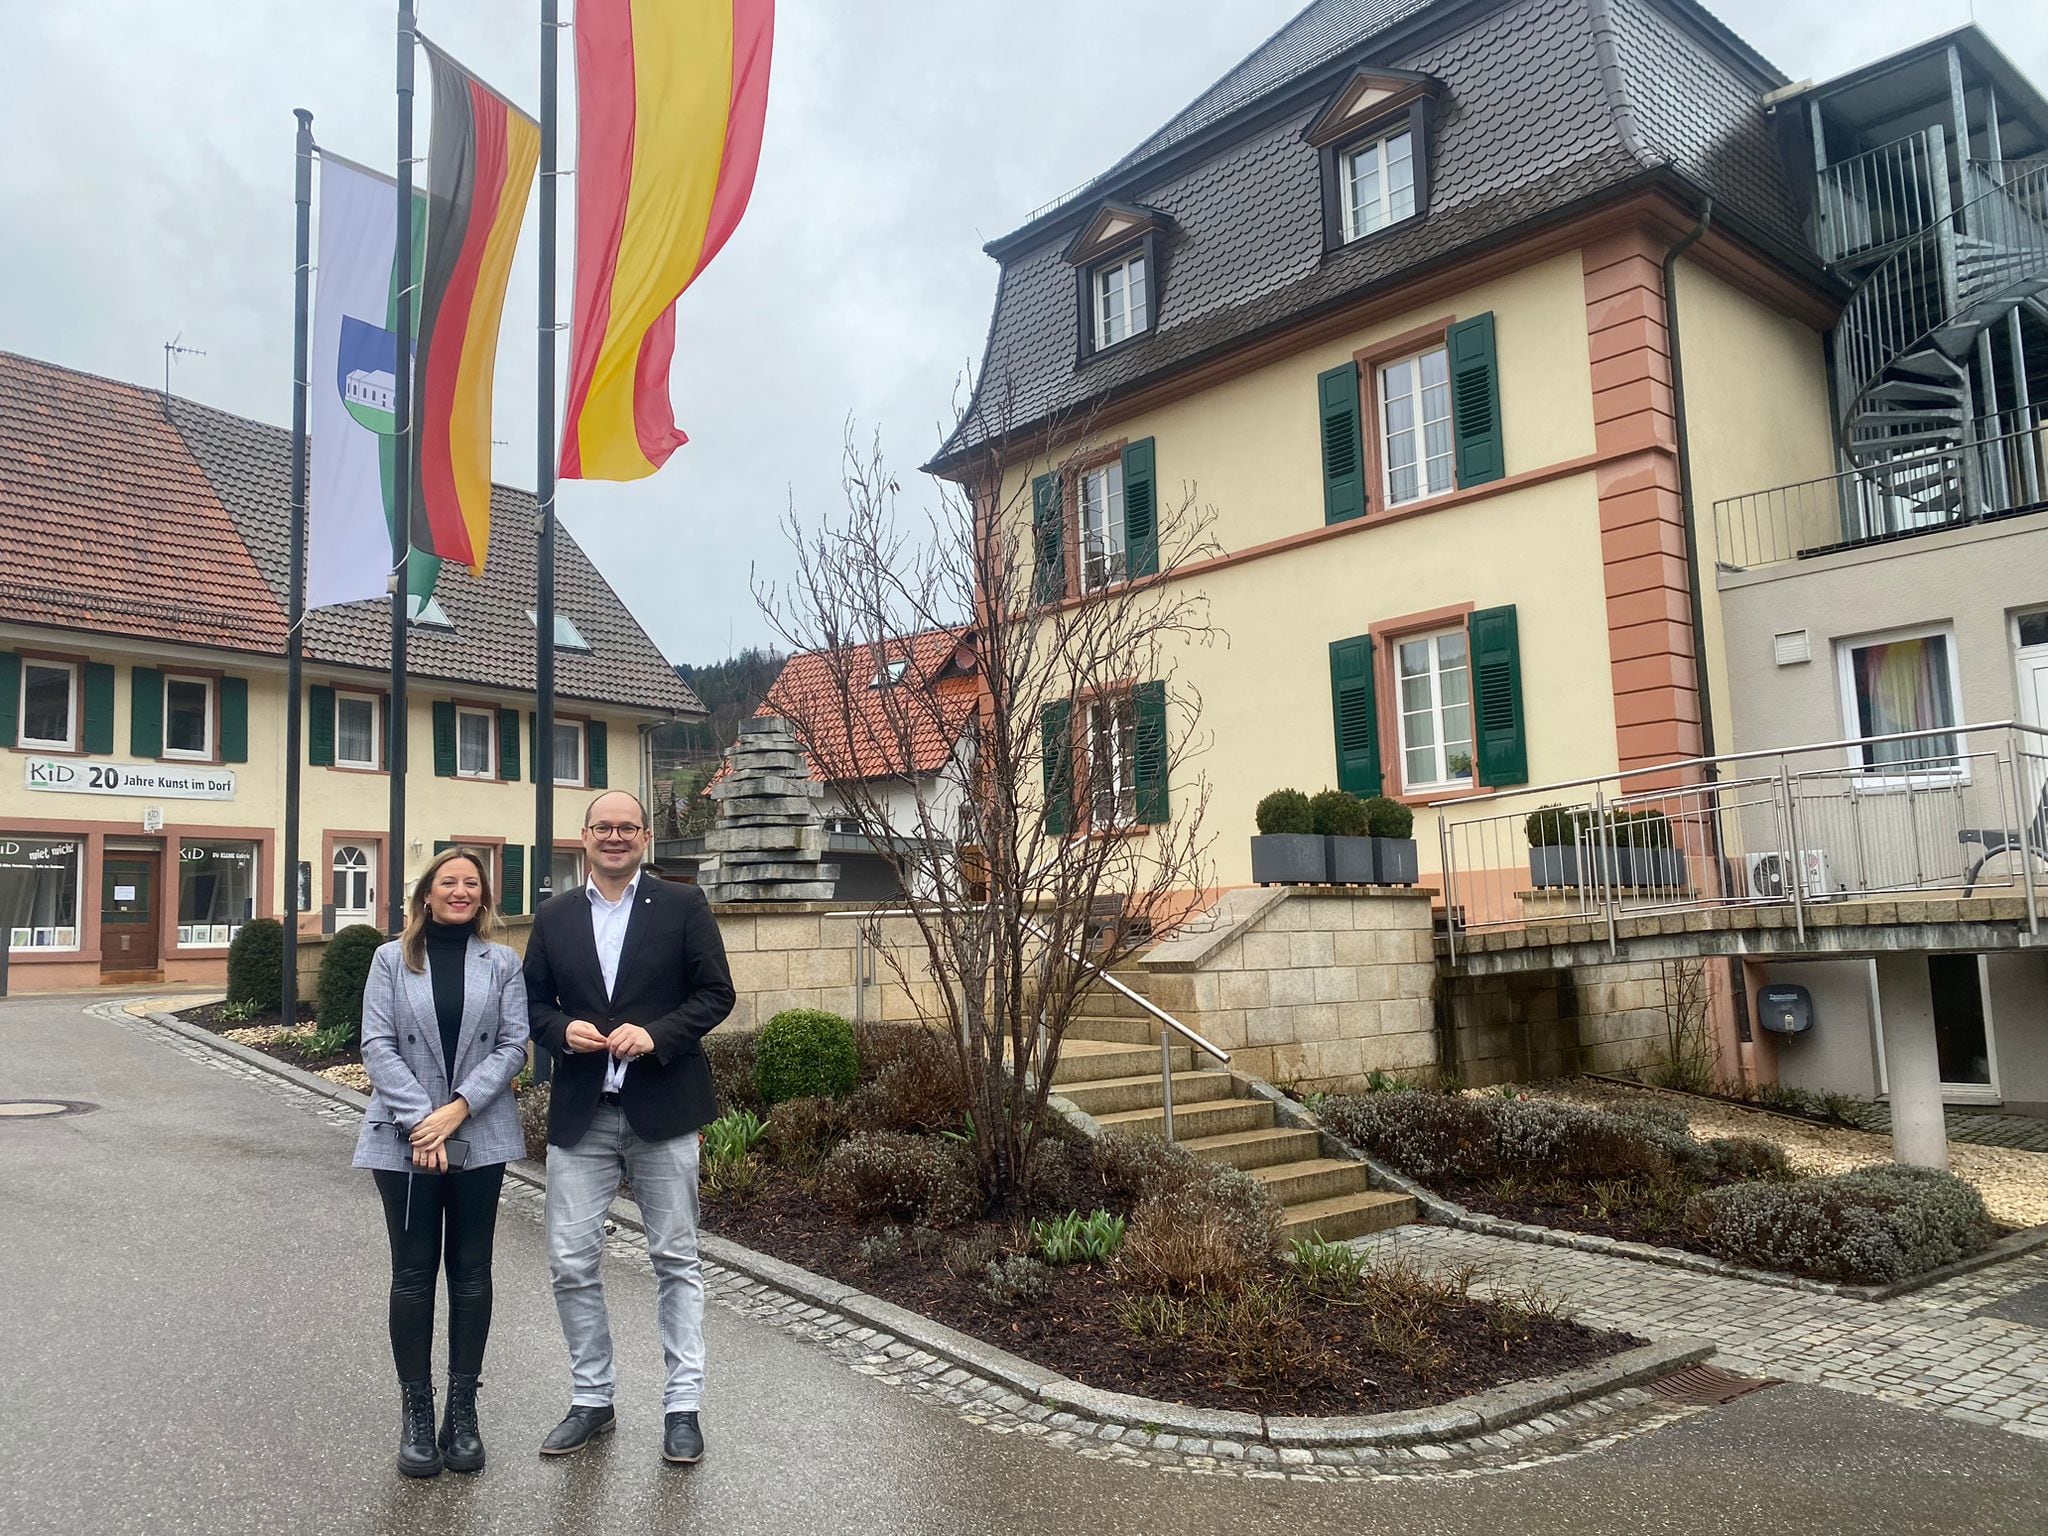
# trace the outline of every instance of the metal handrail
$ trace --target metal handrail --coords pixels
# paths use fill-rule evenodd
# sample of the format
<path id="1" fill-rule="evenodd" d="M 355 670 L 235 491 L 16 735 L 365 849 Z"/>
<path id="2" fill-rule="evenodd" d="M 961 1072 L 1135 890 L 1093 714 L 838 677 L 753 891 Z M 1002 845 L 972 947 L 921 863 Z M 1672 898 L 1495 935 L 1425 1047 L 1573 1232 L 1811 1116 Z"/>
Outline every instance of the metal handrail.
<path id="1" fill-rule="evenodd" d="M 1938 217 L 1934 180 L 1942 170 L 1938 150 L 1928 130 L 1921 130 L 1823 168 L 1820 173 L 1819 232 L 1822 259 L 1833 263 L 1853 254 L 1883 251 L 1919 233 Z"/>

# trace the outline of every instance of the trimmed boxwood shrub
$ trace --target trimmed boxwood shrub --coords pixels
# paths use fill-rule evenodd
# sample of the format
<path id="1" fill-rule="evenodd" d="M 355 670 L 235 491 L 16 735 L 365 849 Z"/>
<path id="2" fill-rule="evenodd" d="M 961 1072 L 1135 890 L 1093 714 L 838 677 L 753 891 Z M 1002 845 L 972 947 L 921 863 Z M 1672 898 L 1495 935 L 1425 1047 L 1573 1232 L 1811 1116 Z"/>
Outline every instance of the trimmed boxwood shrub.
<path id="1" fill-rule="evenodd" d="M 1255 814 L 1257 829 L 1261 835 L 1309 834 L 1315 831 L 1309 798 L 1298 789 L 1284 788 L 1269 793 L 1258 803 Z"/>
<path id="2" fill-rule="evenodd" d="M 1843 1174 L 1781 1182 L 1733 1184 L 1698 1194 L 1687 1209 L 1687 1222 L 1702 1245 L 1717 1256 L 1733 1262 L 1855 1284 L 1886 1284 L 1968 1257 L 1990 1244 L 1993 1229 L 1981 1198 L 1972 1186 L 1946 1172 L 1883 1164 Z"/>
<path id="3" fill-rule="evenodd" d="M 790 1009 L 777 1014 L 761 1029 L 755 1042 L 755 1084 L 762 1101 L 769 1107 L 788 1099 L 816 1096 L 843 1097 L 853 1089 L 858 1079 L 859 1057 L 853 1025 L 841 1016 L 824 1010 Z"/>
<path id="4" fill-rule="evenodd" d="M 316 1017 L 322 1049 L 344 1050 L 359 1040 L 363 999 L 375 952 L 386 940 L 381 930 L 366 924 L 356 924 L 340 929 L 329 941 L 319 967 L 316 997 Z"/>
<path id="5" fill-rule="evenodd" d="M 1376 795 L 1363 800 L 1367 821 L 1367 835 L 1385 838 L 1404 839 L 1412 836 L 1414 816 L 1411 808 L 1385 795 Z"/>
<path id="6" fill-rule="evenodd" d="M 1347 791 L 1330 789 L 1319 793 L 1310 800 L 1312 831 L 1323 836 L 1360 837 L 1367 835 L 1368 817 L 1364 802 Z"/>
<path id="7" fill-rule="evenodd" d="M 252 1004 L 265 1009 L 281 1005 L 282 991 L 283 927 L 277 919 L 262 918 L 243 923 L 230 945 L 227 970 L 226 1002 L 233 1004 Z"/>

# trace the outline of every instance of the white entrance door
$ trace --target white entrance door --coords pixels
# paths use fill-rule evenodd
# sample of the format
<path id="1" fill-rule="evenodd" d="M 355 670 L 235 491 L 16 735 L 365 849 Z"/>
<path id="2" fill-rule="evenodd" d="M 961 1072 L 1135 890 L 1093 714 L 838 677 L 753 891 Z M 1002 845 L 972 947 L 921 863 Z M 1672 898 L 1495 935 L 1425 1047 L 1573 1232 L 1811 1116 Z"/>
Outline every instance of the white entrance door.
<path id="1" fill-rule="evenodd" d="M 372 922 L 376 907 L 375 889 L 377 861 L 373 845 L 342 842 L 335 847 L 332 872 L 332 901 L 337 929 L 350 924 Z"/>
<path id="2" fill-rule="evenodd" d="M 2048 613 L 2021 614 L 2015 621 L 2017 688 L 2020 720 L 2028 725 L 2048 731 Z M 2022 733 L 2018 749 L 2027 769 L 2020 777 L 2029 814 L 2039 805 L 2044 783 L 2048 783 L 2048 737 Z"/>

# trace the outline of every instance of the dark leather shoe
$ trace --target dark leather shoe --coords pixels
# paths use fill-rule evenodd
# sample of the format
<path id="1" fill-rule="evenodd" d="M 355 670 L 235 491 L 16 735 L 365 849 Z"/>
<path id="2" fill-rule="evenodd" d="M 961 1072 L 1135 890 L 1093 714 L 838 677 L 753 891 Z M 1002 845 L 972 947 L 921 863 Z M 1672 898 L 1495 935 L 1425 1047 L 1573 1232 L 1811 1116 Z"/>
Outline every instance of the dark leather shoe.
<path id="1" fill-rule="evenodd" d="M 567 1415 L 544 1439 L 539 1453 L 545 1456 L 564 1456 L 579 1452 L 599 1435 L 610 1432 L 616 1425 L 613 1407 L 572 1406 Z"/>
<path id="2" fill-rule="evenodd" d="M 440 1474 L 444 1464 L 442 1453 L 436 1441 L 433 1389 L 430 1381 L 401 1383 L 402 1403 L 401 1437 L 397 1458 L 398 1469 L 407 1477 L 430 1478 Z"/>
<path id="3" fill-rule="evenodd" d="M 485 1465 L 485 1450 L 481 1440 L 477 1409 L 477 1394 L 480 1383 L 480 1375 L 450 1372 L 448 1394 L 438 1442 L 448 1469 L 462 1473 L 479 1473 Z"/>
<path id="4" fill-rule="evenodd" d="M 700 1430 L 697 1411 L 674 1411 L 666 1414 L 663 1450 L 663 1459 L 671 1463 L 690 1465 L 699 1462 L 704 1454 L 704 1441 Z"/>

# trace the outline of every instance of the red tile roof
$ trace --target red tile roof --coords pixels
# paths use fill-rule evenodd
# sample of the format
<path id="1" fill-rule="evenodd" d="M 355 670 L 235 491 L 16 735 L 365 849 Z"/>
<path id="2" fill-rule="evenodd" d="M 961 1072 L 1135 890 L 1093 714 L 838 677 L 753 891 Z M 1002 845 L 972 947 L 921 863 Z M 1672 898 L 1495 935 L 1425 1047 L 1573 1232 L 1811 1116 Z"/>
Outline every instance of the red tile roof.
<path id="1" fill-rule="evenodd" d="M 853 720 L 843 720 L 831 651 L 792 655 L 758 711 L 812 724 L 813 743 L 825 752 L 825 762 L 813 751 L 813 776 L 831 781 L 932 774 L 944 765 L 970 719 L 979 690 L 966 628 L 925 631 L 889 646 L 886 660 L 906 662 L 901 678 L 886 686 L 858 686 L 852 690 Z M 866 646 L 837 653 L 861 673 L 867 672 Z M 892 709 L 892 692 L 925 689 L 924 697 Z M 896 694 L 897 703 L 911 696 Z"/>

